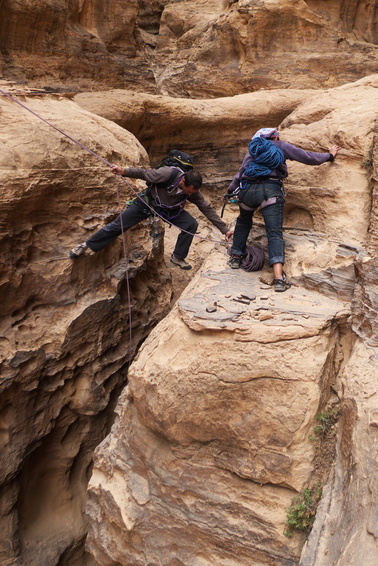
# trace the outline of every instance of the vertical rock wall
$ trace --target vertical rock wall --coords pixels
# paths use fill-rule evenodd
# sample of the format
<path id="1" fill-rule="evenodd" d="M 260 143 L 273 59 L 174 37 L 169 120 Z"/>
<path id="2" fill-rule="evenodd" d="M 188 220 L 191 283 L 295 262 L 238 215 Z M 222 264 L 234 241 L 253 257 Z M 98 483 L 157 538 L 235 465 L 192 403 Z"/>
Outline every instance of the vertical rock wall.
<path id="1" fill-rule="evenodd" d="M 296 565 L 304 537 L 295 536 L 288 540 L 284 535 L 287 510 L 296 491 L 301 491 L 311 476 L 314 447 L 311 439 L 316 415 L 330 398 L 330 386 L 337 381 L 341 360 L 349 355 L 341 337 L 348 313 L 343 303 L 325 299 L 310 291 L 293 292 L 282 298 L 271 289 L 262 291 L 257 274 L 244 273 L 232 274 L 224 268 L 226 257 L 220 252 L 212 255 L 174 310 L 150 335 L 130 369 L 129 386 L 118 407 L 119 416 L 112 431 L 97 452 L 87 508 L 90 523 L 88 548 L 100 565 L 125 564 L 145 565 L 149 564 Z M 257 298 L 247 307 L 232 301 L 242 293 Z M 206 312 L 206 306 L 216 301 L 218 310 L 213 314 Z"/>
<path id="2" fill-rule="evenodd" d="M 376 222 L 377 214 L 377 201 L 376 197 L 377 177 L 376 124 L 372 123 L 372 135 L 367 146 L 364 163 L 370 181 L 371 197 L 371 208 L 367 243 L 371 257 L 356 263 L 356 273 L 358 280 L 352 304 L 353 313 L 352 324 L 353 330 L 359 338 L 354 347 L 351 358 L 342 375 L 342 416 L 339 436 L 337 458 L 318 511 L 314 528 L 302 554 L 300 566 L 343 566 L 347 564 L 374 564 L 378 558 L 377 533 L 377 490 L 376 479 L 378 471 L 377 466 L 377 423 L 378 407 L 377 403 L 378 361 L 376 322 L 377 318 L 378 300 L 376 289 L 377 251 Z"/>
<path id="3" fill-rule="evenodd" d="M 127 238 L 131 292 L 132 345 L 125 269 L 120 241 L 97 257 L 84 257 L 74 265 L 67 257 L 68 249 L 116 214 L 114 178 L 72 143 L 5 100 L 0 100 L 1 156 L 0 288 L 2 293 L 0 406 L 2 566 L 80 566 L 93 561 L 82 549 L 90 522 L 89 549 L 98 564 L 162 562 L 169 565 L 297 564 L 322 566 L 377 562 L 375 486 L 376 374 L 375 290 L 376 158 L 376 76 L 335 90 L 331 88 L 376 71 L 377 43 L 376 8 L 373 2 L 277 1 L 239 2 L 86 2 L 6 0 L 0 3 L 0 73 L 15 80 L 67 91 L 102 86 L 141 90 L 128 108 L 118 91 L 118 112 L 102 92 L 109 118 L 136 134 L 153 159 L 162 157 L 170 146 L 185 142 L 206 176 L 207 187 L 225 188 L 240 161 L 251 133 L 267 121 L 279 124 L 287 140 L 323 152 L 334 141 L 344 147 L 339 159 L 315 172 L 294 163 L 291 170 L 286 222 L 287 266 L 307 308 L 278 304 L 252 276 L 253 288 L 269 296 L 244 310 L 231 302 L 236 286 L 220 302 L 221 318 L 209 318 L 203 301 L 214 300 L 224 292 L 224 256 L 208 263 L 206 278 L 223 280 L 221 291 L 193 290 L 164 328 L 163 352 L 154 333 L 135 364 L 134 382 L 122 398 L 113 432 L 99 449 L 85 518 L 86 484 L 92 473 L 91 451 L 109 432 L 117 396 L 126 382 L 129 359 L 165 312 L 172 290 L 162 259 L 162 240 L 151 243 L 148 223 L 132 231 Z M 324 407 L 333 390 L 342 401 L 338 453 L 310 539 L 299 560 L 304 537 L 287 540 L 284 536 L 286 507 L 311 474 L 313 446 L 308 439 L 318 410 Z M 112 161 L 148 164 L 146 152 L 128 132 L 78 107 L 68 99 L 23 99 L 34 109 Z M 268 348 L 276 364 L 249 366 L 255 350 L 265 353 Z M 282 90 L 259 92 L 219 101 L 207 99 L 278 87 Z M 224 371 L 219 373 L 209 354 L 216 348 Z M 249 357 L 239 366 L 232 355 L 246 350 Z M 185 357 L 186 340 L 194 345 L 195 358 Z M 263 337 L 263 329 L 276 330 L 276 341 Z M 145 96 L 145 92 L 170 94 L 176 98 Z M 122 187 L 121 200 L 131 197 L 131 188 Z M 264 239 L 257 215 L 256 234 L 264 245 Z M 329 88 L 314 98 L 310 89 Z M 97 99 L 94 113 L 105 115 Z M 330 297 L 320 301 L 318 290 Z M 277 395 L 272 407 L 270 389 Z"/>
<path id="4" fill-rule="evenodd" d="M 137 227 L 127 239 L 131 301 L 130 308 L 121 242 L 117 241 L 97 256 L 84 256 L 73 262 L 68 256 L 69 249 L 118 212 L 115 178 L 100 161 L 8 99 L 0 98 L 2 150 L 0 169 L 2 189 L 0 200 L 1 216 L 0 260 L 1 266 L 1 322 L 0 431 L 1 453 L 0 479 L 1 489 L 0 523 L 1 529 L 0 562 L 2 566 L 52 566 L 59 563 L 82 566 L 85 562 L 83 543 L 87 529 L 83 509 L 86 499 L 86 486 L 91 473 L 93 450 L 110 430 L 116 398 L 127 381 L 128 366 L 139 344 L 166 312 L 171 294 L 170 280 L 162 260 L 162 239 L 151 240 L 149 223 Z M 28 107 L 106 159 L 128 155 L 129 163 L 147 164 L 146 153 L 133 136 L 112 123 L 82 110 L 70 100 L 45 97 L 21 99 Z M 120 191 L 122 202 L 133 195 L 129 187 L 122 185 Z"/>
<path id="5" fill-rule="evenodd" d="M 4 0 L 0 5 L 0 68 L 5 78 L 21 81 L 32 81 L 34 85 L 73 91 L 115 87 L 191 98 L 228 96 L 269 88 L 326 88 L 348 83 L 376 71 L 377 43 L 376 5 L 368 0 L 362 2 L 337 0 L 325 1 L 262 0 L 257 2 L 242 0 L 236 2 L 191 0 L 184 2 L 157 0 L 147 1 L 93 0 L 84 2 L 77 0 Z"/>

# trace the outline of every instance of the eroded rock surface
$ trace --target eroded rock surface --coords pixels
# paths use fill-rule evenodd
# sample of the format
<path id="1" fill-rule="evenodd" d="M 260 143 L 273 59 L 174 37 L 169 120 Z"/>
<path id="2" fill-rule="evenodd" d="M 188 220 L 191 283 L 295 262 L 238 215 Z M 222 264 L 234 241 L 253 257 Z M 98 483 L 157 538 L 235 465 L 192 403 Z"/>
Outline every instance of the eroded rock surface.
<path id="1" fill-rule="evenodd" d="M 334 164 L 313 168 L 290 162 L 285 237 L 287 244 L 287 269 L 294 285 L 283 296 L 260 282 L 258 275 L 229 269 L 225 250 L 215 249 L 171 314 L 154 329 L 131 366 L 129 384 L 118 406 L 118 417 L 111 433 L 96 452 L 87 508 L 90 524 L 87 547 L 101 566 L 117 563 L 187 565 L 297 565 L 314 566 L 374 563 L 378 556 L 378 547 L 374 536 L 376 509 L 374 481 L 365 479 L 375 473 L 376 369 L 375 329 L 376 297 L 374 282 L 375 256 L 375 155 L 376 79 L 375 75 L 347 86 L 322 92 L 298 105 L 280 124 L 282 138 L 311 150 L 324 149 L 334 141 L 344 147 Z M 286 514 L 293 496 L 310 483 L 315 472 L 315 448 L 312 437 L 318 414 L 334 401 L 341 404 L 341 417 L 337 430 L 337 455 L 324 493 L 313 533 L 306 546 L 304 536 L 284 537 Z M 259 216 L 251 235 L 259 244 L 266 245 Z M 211 105 L 219 113 L 218 101 L 201 101 L 204 114 Z"/>
<path id="2" fill-rule="evenodd" d="M 225 268 L 225 251 L 213 254 L 175 309 L 151 334 L 130 369 L 128 390 L 119 405 L 117 423 L 96 456 L 95 469 L 90 482 L 90 498 L 87 510 L 90 517 L 89 548 L 100 565 L 161 563 L 166 564 L 297 564 L 302 541 L 300 537 L 288 539 L 284 536 L 286 513 L 295 489 L 300 492 L 312 472 L 313 444 L 310 438 L 316 414 L 330 396 L 330 386 L 337 378 L 340 365 L 341 329 L 345 327 L 349 314 L 346 304 L 303 289 L 294 288 L 283 296 L 260 283 L 258 275 Z M 236 302 L 241 293 L 252 298 L 249 305 Z M 102 520 L 106 509 L 111 510 L 113 520 Z M 207 312 L 206 306 L 216 302 L 217 311 Z M 112 536 L 115 518 L 118 537 Z"/>
<path id="3" fill-rule="evenodd" d="M 171 315 L 150 335 L 132 368 L 131 383 L 119 401 L 115 426 L 97 453 L 86 517 L 83 512 L 94 447 L 106 436 L 113 420 L 112 411 L 136 349 L 167 310 L 171 296 L 170 276 L 163 262 L 163 239 L 151 242 L 148 222 L 127 234 L 132 320 L 120 240 L 97 256 L 85 256 L 73 265 L 66 255 L 70 248 L 117 214 L 115 180 L 102 163 L 7 99 L 0 98 L 1 133 L 4 147 L 0 158 L 1 208 L 2 317 L 0 403 L 2 565 L 7 566 L 81 566 L 93 559 L 99 564 L 242 565 L 246 563 L 327 566 L 377 561 L 375 483 L 365 478 L 375 476 L 376 380 L 376 158 L 377 74 L 333 88 L 376 68 L 375 8 L 368 2 L 278 2 L 274 0 L 245 3 L 129 3 L 124 11 L 119 4 L 47 2 L 1 4 L 2 69 L 14 76 L 45 85 L 50 78 L 69 91 L 77 79 L 85 87 L 85 78 L 129 90 L 72 97 L 30 96 L 20 100 L 109 161 L 133 165 L 155 163 L 177 144 L 195 157 L 210 198 L 220 211 L 220 197 L 238 167 L 252 133 L 262 125 L 280 125 L 282 138 L 311 150 L 325 151 L 334 142 L 343 147 L 335 163 L 313 168 L 290 162 L 285 227 L 288 271 L 294 287 L 280 298 L 252 274 L 228 270 L 226 252 L 198 242 L 191 251 L 196 261 L 209 254 L 209 261 Z M 316 415 L 331 399 L 342 403 L 337 456 L 311 538 L 302 552 L 304 536 L 284 537 L 286 512 L 293 496 L 312 478 L 314 446 L 308 437 L 316 423 Z M 257 214 L 252 236 L 261 246 L 266 244 L 261 218 Z M 89 559 L 82 548 L 90 522 Z M 249 305 L 234 300 L 234 293 L 250 295 Z M 130 186 L 121 186 L 121 200 L 134 195 Z M 237 208 L 230 204 L 225 213 L 233 221 Z M 201 232 L 217 239 L 202 221 Z"/>
<path id="4" fill-rule="evenodd" d="M 264 89 L 279 88 L 326 88 L 348 83 L 376 71 L 378 34 L 376 25 L 377 7 L 369 0 L 320 0 L 238 0 L 191 0 L 184 2 L 172 0 L 136 0 L 125 2 L 110 0 L 83 2 L 79 0 L 8 0 L 0 4 L 0 69 L 7 78 L 67 90 L 117 87 L 181 97 L 200 98 L 227 96 Z"/>
<path id="5" fill-rule="evenodd" d="M 56 564 L 61 560 L 83 566 L 83 540 L 87 531 L 83 511 L 93 450 L 109 430 L 114 402 L 127 379 L 128 364 L 140 342 L 167 311 L 171 290 L 169 275 L 163 263 L 161 239 L 152 240 L 148 223 L 133 230 L 127 239 L 131 300 L 130 309 L 121 241 L 114 243 L 106 252 L 72 261 L 68 256 L 68 250 L 117 213 L 117 194 L 114 176 L 102 162 L 13 102 L 2 97 L 0 103 L 2 149 L 0 166 L 1 186 L 1 327 L 0 426 L 1 456 L 1 532 L 0 561 L 1 565 L 44 566 Z M 21 99 L 29 108 L 106 159 L 127 154 L 129 161 L 137 165 L 148 163 L 147 154 L 132 135 L 114 124 L 83 110 L 70 100 L 46 97 L 34 98 Z M 128 187 L 122 186 L 119 193 L 124 200 L 133 194 Z M 130 344 L 130 323 L 133 340 Z"/>
<path id="6" fill-rule="evenodd" d="M 338 450 L 336 462 L 319 507 L 314 528 L 304 549 L 300 563 L 301 566 L 323 566 L 357 564 L 376 564 L 378 555 L 377 534 L 377 414 L 377 394 L 378 368 L 377 349 L 358 341 L 353 350 L 352 355 L 342 375 L 342 387 L 343 399 Z"/>

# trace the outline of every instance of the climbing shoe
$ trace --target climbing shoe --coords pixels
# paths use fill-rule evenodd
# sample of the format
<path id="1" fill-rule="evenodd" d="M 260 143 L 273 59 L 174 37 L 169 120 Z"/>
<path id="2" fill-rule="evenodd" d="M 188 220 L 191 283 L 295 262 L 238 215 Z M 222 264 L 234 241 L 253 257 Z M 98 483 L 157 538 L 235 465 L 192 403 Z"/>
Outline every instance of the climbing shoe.
<path id="1" fill-rule="evenodd" d="M 170 263 L 179 267 L 184 270 L 189 270 L 193 267 L 183 259 L 178 258 L 173 254 L 172 254 L 170 259 Z"/>
<path id="2" fill-rule="evenodd" d="M 290 288 L 291 286 L 285 274 L 285 272 L 281 278 L 275 278 L 273 281 L 274 290 L 277 292 L 283 292 Z"/>
<path id="3" fill-rule="evenodd" d="M 69 254 L 72 259 L 74 259 L 85 253 L 85 252 L 88 248 L 87 244 L 85 242 L 78 245 L 70 250 Z"/>
<path id="4" fill-rule="evenodd" d="M 228 263 L 231 268 L 234 269 L 239 269 L 242 261 L 242 256 L 236 255 L 232 255 Z"/>

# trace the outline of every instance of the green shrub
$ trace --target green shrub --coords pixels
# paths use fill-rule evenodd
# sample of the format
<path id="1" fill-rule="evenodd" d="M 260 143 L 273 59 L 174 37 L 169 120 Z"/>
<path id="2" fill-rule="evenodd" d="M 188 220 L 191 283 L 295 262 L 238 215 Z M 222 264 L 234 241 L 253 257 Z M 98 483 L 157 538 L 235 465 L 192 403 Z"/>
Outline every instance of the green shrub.
<path id="1" fill-rule="evenodd" d="M 288 511 L 285 535 L 290 537 L 294 531 L 309 532 L 311 529 L 315 520 L 317 506 L 322 494 L 322 489 L 318 484 L 316 487 L 304 489 L 302 493 L 295 497 Z"/>
<path id="2" fill-rule="evenodd" d="M 317 415 L 316 419 L 321 423 L 314 428 L 314 432 L 317 436 L 324 437 L 329 431 L 334 423 L 337 421 L 338 415 L 332 408 L 328 410 L 323 412 Z M 309 438 L 314 441 L 318 438 L 311 436 Z"/>

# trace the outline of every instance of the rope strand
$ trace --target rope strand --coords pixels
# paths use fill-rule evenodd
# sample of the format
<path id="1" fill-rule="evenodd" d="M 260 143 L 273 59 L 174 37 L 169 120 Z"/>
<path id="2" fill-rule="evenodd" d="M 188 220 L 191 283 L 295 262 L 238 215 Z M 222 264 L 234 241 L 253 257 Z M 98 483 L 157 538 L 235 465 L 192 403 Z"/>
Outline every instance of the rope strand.
<path id="1" fill-rule="evenodd" d="M 123 177 L 117 176 L 116 189 L 118 204 L 121 226 L 124 259 L 125 263 L 125 276 L 127 289 L 128 301 L 129 333 L 129 348 L 128 367 L 130 367 L 132 354 L 132 315 L 130 293 L 130 285 L 128 273 L 129 268 L 128 263 L 125 236 L 125 232 L 123 227 L 122 214 L 119 186 L 119 179 L 121 178 L 136 196 L 143 201 L 146 206 L 157 216 L 170 225 L 175 225 L 168 220 L 164 218 L 147 203 L 142 199 L 127 180 Z M 111 168 L 113 164 L 108 161 L 98 154 L 53 124 L 48 120 L 44 118 L 6 92 L 0 89 L 0 94 L 6 97 L 24 109 L 71 141 L 81 147 L 82 149 L 101 161 Z M 181 231 L 190 234 L 195 237 L 212 242 L 217 243 L 224 244 L 224 242 L 203 237 L 196 234 L 193 234 L 185 230 L 181 229 Z"/>
<path id="2" fill-rule="evenodd" d="M 16 99 L 11 95 L 0 89 L 0 93 L 14 102 L 54 129 L 92 155 L 110 167 L 114 165 L 98 154 L 47 120 Z M 144 202 L 144 203 L 151 211 L 165 222 L 166 222 L 172 226 L 176 226 L 173 223 L 166 219 L 156 211 L 142 199 L 129 182 L 123 177 L 121 177 L 123 181 L 134 194 L 137 197 Z M 224 245 L 223 241 L 206 238 L 196 234 L 194 234 L 183 229 L 179 229 L 182 231 L 193 236 L 207 241 Z"/>
<path id="3" fill-rule="evenodd" d="M 130 285 L 128 273 L 129 266 L 128 263 L 126 246 L 125 233 L 123 226 L 122 216 L 122 212 L 120 196 L 119 185 L 119 180 L 117 177 L 116 184 L 116 189 L 118 205 L 120 217 L 123 248 L 124 259 L 125 265 L 126 283 L 128 302 L 129 331 L 129 348 L 128 369 L 131 365 L 132 351 L 132 319 L 131 300 Z"/>

